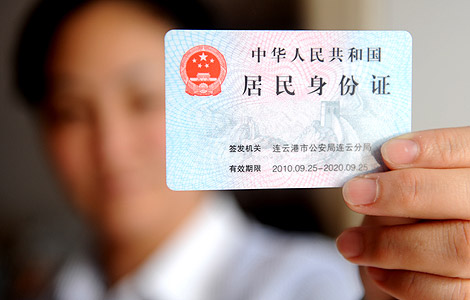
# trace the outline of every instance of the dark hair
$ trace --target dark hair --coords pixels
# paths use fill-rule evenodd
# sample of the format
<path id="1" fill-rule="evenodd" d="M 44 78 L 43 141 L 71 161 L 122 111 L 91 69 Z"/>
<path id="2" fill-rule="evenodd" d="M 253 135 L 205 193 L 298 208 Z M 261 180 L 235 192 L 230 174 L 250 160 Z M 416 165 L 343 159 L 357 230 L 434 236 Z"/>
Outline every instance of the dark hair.
<path id="1" fill-rule="evenodd" d="M 56 33 L 61 24 L 74 12 L 87 4 L 101 0 L 44 0 L 37 3 L 31 12 L 20 34 L 14 62 L 14 73 L 16 86 L 22 97 L 28 105 L 34 108 L 40 107 L 43 102 L 46 91 L 46 80 L 45 71 L 46 63 L 53 40 Z M 152 9 L 175 23 L 179 28 L 208 29 L 214 28 L 211 20 L 210 16 L 204 7 L 196 1 L 189 0 L 119 0 L 143 5 Z"/>

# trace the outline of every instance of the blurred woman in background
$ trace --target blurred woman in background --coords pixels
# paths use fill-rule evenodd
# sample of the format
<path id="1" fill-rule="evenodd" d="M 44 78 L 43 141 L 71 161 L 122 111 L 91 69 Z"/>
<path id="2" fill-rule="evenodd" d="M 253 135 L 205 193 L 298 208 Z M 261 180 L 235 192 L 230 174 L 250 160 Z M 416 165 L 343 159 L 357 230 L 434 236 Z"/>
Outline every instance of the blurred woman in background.
<path id="1" fill-rule="evenodd" d="M 362 293 L 355 269 L 340 257 L 331 241 L 316 235 L 309 237 L 289 236 L 248 221 L 227 194 L 203 192 L 173 192 L 167 188 L 165 181 L 164 66 L 164 34 L 173 27 L 210 28 L 206 12 L 194 2 L 105 0 L 87 1 L 45 1 L 36 7 L 25 28 L 19 47 L 17 65 L 17 84 L 27 102 L 40 116 L 46 146 L 59 178 L 65 186 L 72 203 L 92 226 L 96 234 L 96 250 L 72 256 L 58 272 L 45 297 L 56 299 L 158 299 L 166 300 L 217 299 L 359 299 Z"/>

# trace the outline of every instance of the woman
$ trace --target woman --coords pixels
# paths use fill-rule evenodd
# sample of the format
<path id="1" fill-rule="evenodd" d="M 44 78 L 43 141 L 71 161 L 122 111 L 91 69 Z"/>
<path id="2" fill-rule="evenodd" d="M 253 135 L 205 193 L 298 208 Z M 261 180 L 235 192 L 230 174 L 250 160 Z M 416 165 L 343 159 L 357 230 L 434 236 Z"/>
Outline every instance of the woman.
<path id="1" fill-rule="evenodd" d="M 96 230 L 98 253 L 70 260 L 59 273 L 50 298 L 69 299 L 359 299 L 361 292 L 352 269 L 339 258 L 333 244 L 319 237 L 302 238 L 283 235 L 247 221 L 224 195 L 199 192 L 177 193 L 167 189 L 165 182 L 163 35 L 179 21 L 189 28 L 204 26 L 191 21 L 206 20 L 196 6 L 188 7 L 191 3 L 118 0 L 72 1 L 46 1 L 33 14 L 23 35 L 18 56 L 18 85 L 28 103 L 35 107 L 42 120 L 45 141 L 60 178 L 69 192 L 71 201 Z M 381 148 L 384 161 L 392 171 L 353 179 L 345 185 L 343 192 L 347 205 L 356 212 L 379 217 L 367 218 L 363 227 L 346 230 L 337 241 L 338 249 L 350 262 L 369 267 L 362 270 L 367 299 L 466 299 L 470 294 L 469 265 L 470 199 L 470 127 L 419 132 L 392 139 Z"/>
<path id="2" fill-rule="evenodd" d="M 18 58 L 18 85 L 28 103 L 36 109 L 42 120 L 45 142 L 52 160 L 73 204 L 92 225 L 96 232 L 99 253 L 81 255 L 70 259 L 58 274 L 50 296 L 59 299 L 300 299 L 359 299 L 361 291 L 353 268 L 340 259 L 332 243 L 318 236 L 307 238 L 289 237 L 247 221 L 225 194 L 211 194 L 204 192 L 173 192 L 167 188 L 165 180 L 164 83 L 164 52 L 163 37 L 168 30 L 181 24 L 188 28 L 206 27 L 200 20 L 209 20 L 194 2 L 100 0 L 96 1 L 43 1 L 30 18 L 21 42 Z"/>

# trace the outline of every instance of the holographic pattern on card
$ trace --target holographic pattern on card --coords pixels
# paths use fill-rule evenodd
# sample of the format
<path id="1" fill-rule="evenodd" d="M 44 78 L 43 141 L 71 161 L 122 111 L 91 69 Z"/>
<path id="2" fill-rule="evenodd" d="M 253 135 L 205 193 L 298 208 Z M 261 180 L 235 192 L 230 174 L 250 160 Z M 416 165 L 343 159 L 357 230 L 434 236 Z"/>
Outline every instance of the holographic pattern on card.
<path id="1" fill-rule="evenodd" d="M 385 170 L 380 155 L 380 147 L 387 139 L 411 131 L 412 38 L 408 32 L 400 31 L 236 31 L 170 30 L 165 38 L 166 124 L 167 185 L 174 190 L 205 190 L 338 187 L 357 175 Z"/>

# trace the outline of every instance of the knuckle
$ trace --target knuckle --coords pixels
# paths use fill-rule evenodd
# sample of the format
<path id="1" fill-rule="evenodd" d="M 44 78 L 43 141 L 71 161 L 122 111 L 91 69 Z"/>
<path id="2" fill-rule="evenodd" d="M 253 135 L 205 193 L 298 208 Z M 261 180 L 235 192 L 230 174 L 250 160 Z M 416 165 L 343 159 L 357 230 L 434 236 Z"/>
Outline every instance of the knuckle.
<path id="1" fill-rule="evenodd" d="M 404 284 L 404 289 L 407 295 L 408 294 L 412 294 L 415 292 L 415 288 L 416 274 L 415 272 L 411 272 Z"/>
<path id="2" fill-rule="evenodd" d="M 393 241 L 395 240 L 392 238 L 390 238 L 389 230 L 384 229 L 386 228 L 381 228 L 376 234 L 377 244 L 376 242 L 376 247 L 374 247 L 373 252 L 374 259 L 376 262 L 385 263 L 391 258 L 390 253 L 394 246 Z"/>
<path id="3" fill-rule="evenodd" d="M 468 221 L 459 220 L 452 223 L 452 234 L 444 233 L 448 235 L 451 240 L 449 244 L 451 248 L 450 251 L 456 256 L 458 265 L 463 269 L 466 274 L 460 274 L 461 272 L 457 275 L 470 275 L 468 269 L 470 265 L 470 222 Z"/>
<path id="4" fill-rule="evenodd" d="M 456 300 L 469 300 L 470 298 L 470 286 L 467 280 L 459 279 L 455 279 L 457 283 L 453 285 L 451 293 L 451 298 L 449 299 Z"/>
<path id="5" fill-rule="evenodd" d="M 455 132 L 451 129 L 447 130 L 440 130 L 434 131 L 432 138 L 433 142 L 427 145 L 426 146 L 425 150 L 429 156 L 433 159 L 437 159 L 446 164 L 452 164 L 457 161 L 464 159 L 470 154 L 467 148 L 464 144 L 466 144 L 464 140 L 458 132 Z"/>
<path id="6" fill-rule="evenodd" d="M 427 294 L 427 290 L 421 288 L 423 284 L 422 278 L 418 278 L 418 274 L 415 272 L 410 272 L 404 276 L 400 288 L 400 294 L 404 295 L 399 299 L 409 300 L 420 299 L 430 299 Z"/>
<path id="7" fill-rule="evenodd" d="M 393 189 L 395 190 L 394 194 L 398 196 L 400 204 L 403 208 L 408 209 L 414 207 L 419 204 L 419 198 L 421 194 L 421 189 L 423 178 L 417 170 L 402 170 L 398 172 L 398 176 L 397 181 L 401 184 L 394 185 Z"/>

